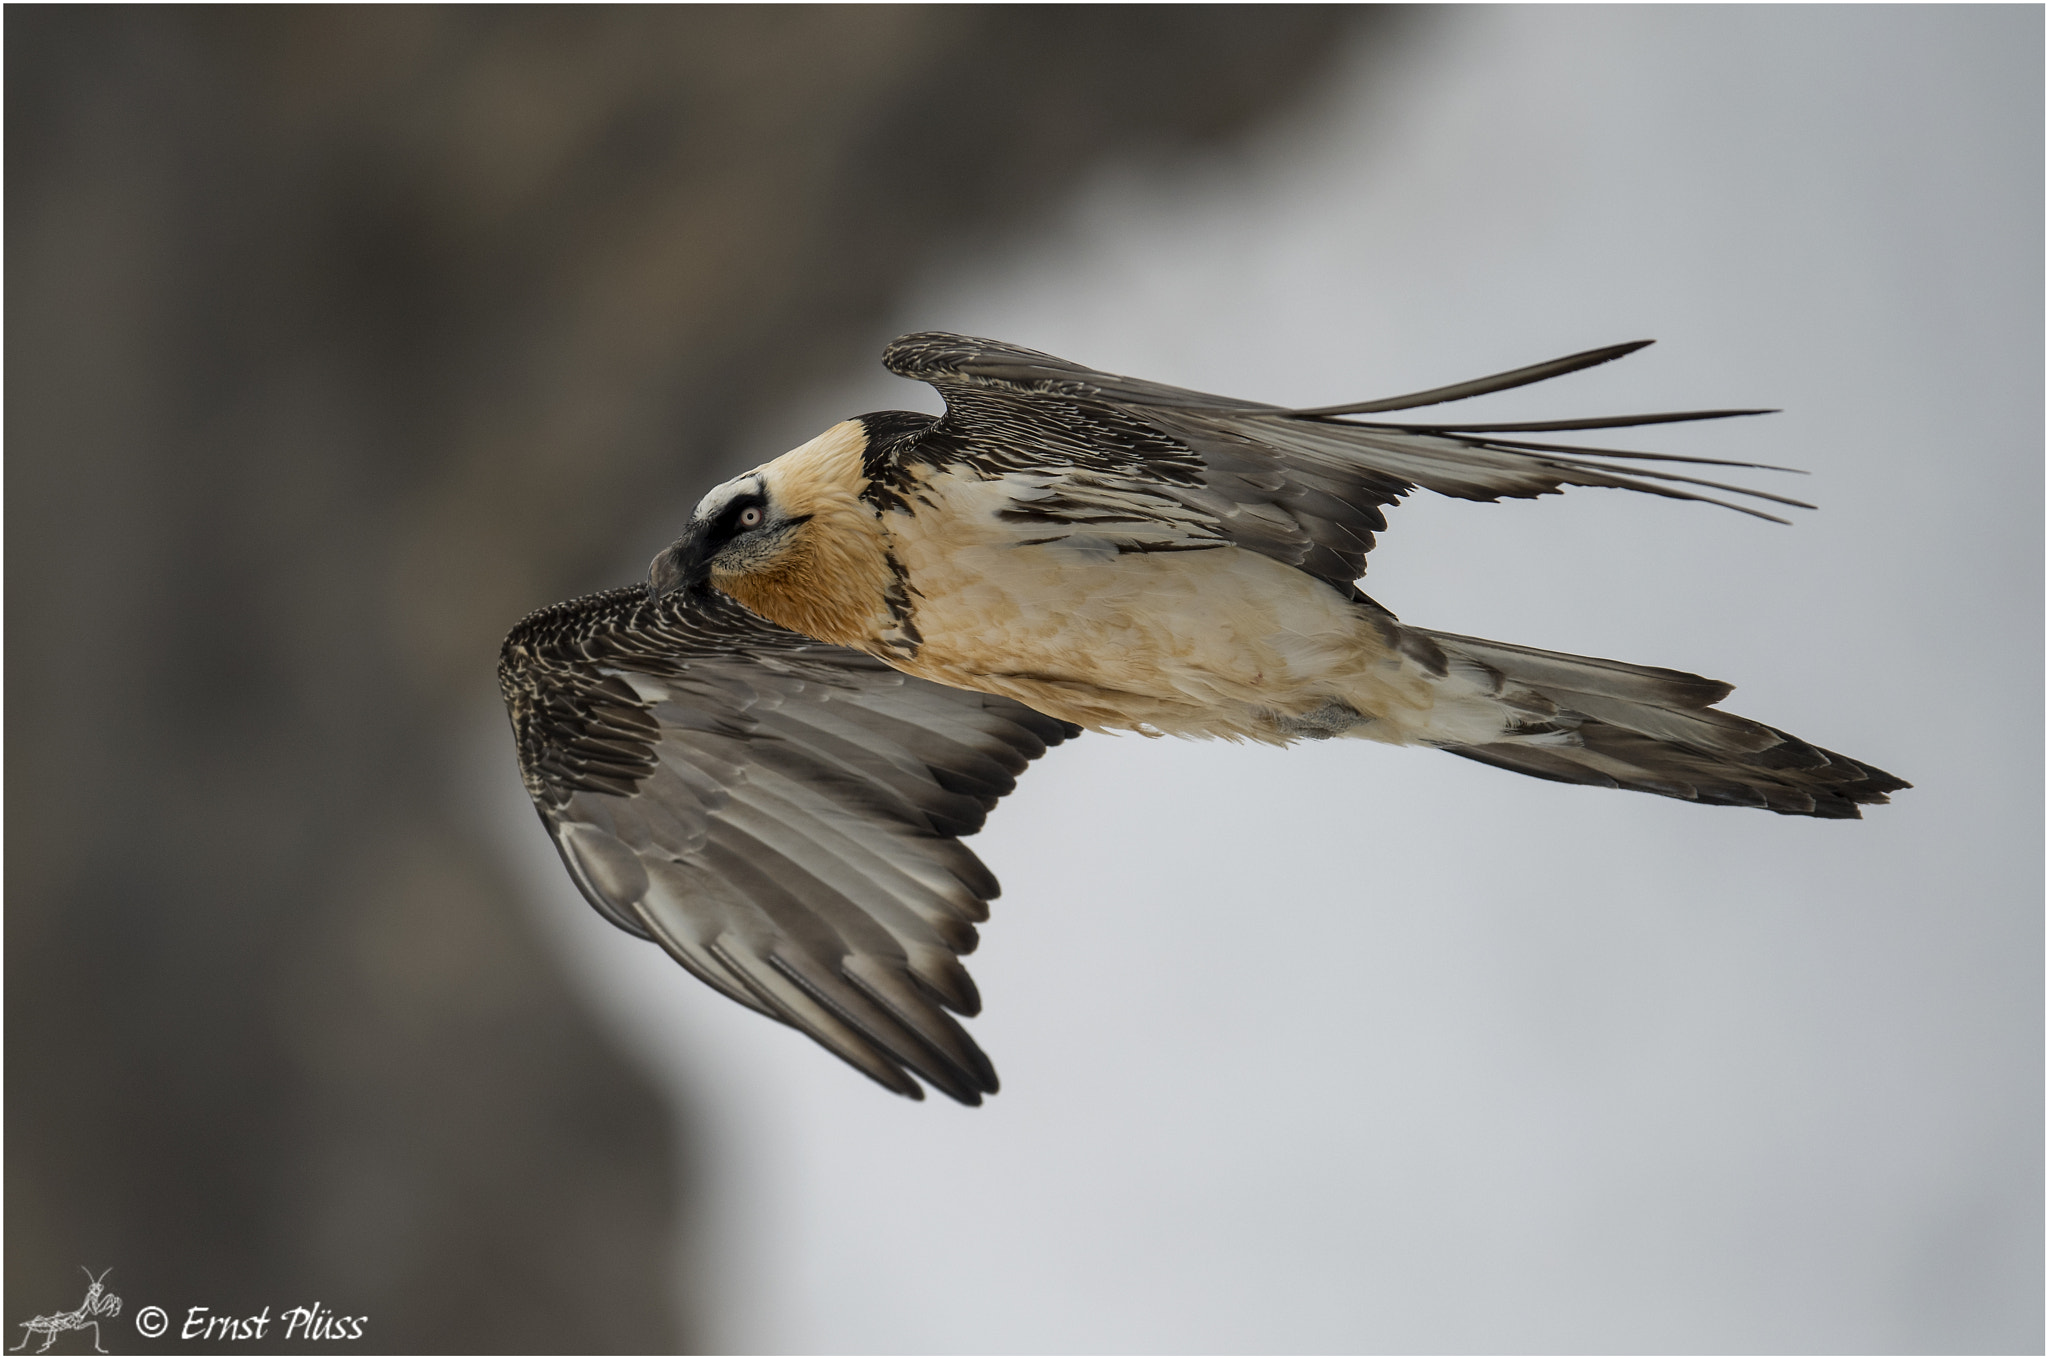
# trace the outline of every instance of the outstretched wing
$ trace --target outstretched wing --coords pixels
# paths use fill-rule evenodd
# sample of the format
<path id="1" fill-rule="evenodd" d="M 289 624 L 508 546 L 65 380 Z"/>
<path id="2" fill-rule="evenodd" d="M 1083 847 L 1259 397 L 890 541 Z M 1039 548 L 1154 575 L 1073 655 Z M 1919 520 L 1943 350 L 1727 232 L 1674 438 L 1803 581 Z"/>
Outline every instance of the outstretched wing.
<path id="1" fill-rule="evenodd" d="M 998 1088 L 992 1065 L 949 1013 L 976 1014 L 979 995 L 957 956 L 972 951 L 998 883 L 958 838 L 973 833 L 1030 761 L 1078 730 L 1009 700 L 903 676 L 867 655 L 777 628 L 719 594 L 678 592 L 653 603 L 637 585 L 556 605 L 525 618 L 504 642 L 499 671 L 526 785 L 578 888 L 615 925 L 659 943 L 691 972 L 735 1000 L 800 1029 L 884 1086 L 921 1099 L 916 1076 L 968 1105 Z"/>
<path id="2" fill-rule="evenodd" d="M 938 332 L 901 336 L 883 354 L 890 371 L 933 385 L 945 398 L 948 413 L 916 444 L 918 460 L 967 462 L 995 475 L 1062 471 L 1061 496 L 1040 494 L 1030 513 L 1094 518 L 1153 509 L 1194 547 L 1227 543 L 1262 553 L 1344 588 L 1357 578 L 1385 520 L 1382 509 L 1418 487 L 1474 501 L 1534 497 L 1572 486 L 1605 486 L 1712 503 L 1783 523 L 1777 516 L 1706 493 L 1717 491 L 1808 509 L 1807 503 L 1662 469 L 1657 464 L 1764 466 L 1536 441 L 1526 436 L 1730 417 L 1764 411 L 1716 410 L 1523 423 L 1384 423 L 1355 417 L 1436 405 L 1540 382 L 1620 358 L 1650 342 L 1616 345 L 1446 387 L 1381 400 L 1313 409 L 1283 409 L 1107 374 L 1012 345 Z M 1156 534 L 1134 550 L 1160 550 Z"/>

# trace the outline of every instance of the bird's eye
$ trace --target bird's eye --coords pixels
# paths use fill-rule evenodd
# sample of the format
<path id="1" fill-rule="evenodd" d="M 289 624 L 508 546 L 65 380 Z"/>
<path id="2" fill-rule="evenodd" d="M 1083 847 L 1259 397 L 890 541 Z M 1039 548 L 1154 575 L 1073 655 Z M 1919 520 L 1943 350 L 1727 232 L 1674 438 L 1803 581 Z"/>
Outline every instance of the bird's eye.
<path id="1" fill-rule="evenodd" d="M 758 507 L 751 506 L 742 510 L 738 516 L 737 523 L 743 528 L 751 528 L 759 526 L 763 521 L 763 511 Z"/>

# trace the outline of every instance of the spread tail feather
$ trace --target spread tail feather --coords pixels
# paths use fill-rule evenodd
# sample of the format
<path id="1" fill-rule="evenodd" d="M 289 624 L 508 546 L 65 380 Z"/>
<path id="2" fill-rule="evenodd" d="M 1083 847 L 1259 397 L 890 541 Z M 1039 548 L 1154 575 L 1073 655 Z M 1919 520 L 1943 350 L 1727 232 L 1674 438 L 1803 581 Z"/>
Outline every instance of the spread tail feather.
<path id="1" fill-rule="evenodd" d="M 1447 744 L 1440 747 L 1465 758 L 1547 780 L 1630 789 L 1710 804 L 1761 807 L 1783 814 L 1859 819 L 1861 806 L 1888 803 L 1888 794 L 1912 786 L 1887 772 L 1804 742 L 1786 732 L 1713 708 L 1732 686 L 1683 672 L 1565 654 L 1410 628 L 1404 637 L 1410 655 L 1430 667 L 1478 681 L 1510 714 L 1508 734 L 1486 744 Z"/>

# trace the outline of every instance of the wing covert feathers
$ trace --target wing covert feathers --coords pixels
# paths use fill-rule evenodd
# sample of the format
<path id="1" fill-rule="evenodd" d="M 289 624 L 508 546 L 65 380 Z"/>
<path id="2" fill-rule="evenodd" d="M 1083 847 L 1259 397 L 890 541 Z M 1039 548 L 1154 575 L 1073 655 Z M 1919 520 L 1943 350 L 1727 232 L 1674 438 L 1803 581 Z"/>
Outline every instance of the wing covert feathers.
<path id="1" fill-rule="evenodd" d="M 976 1013 L 980 999 L 958 956 L 972 951 L 998 884 L 958 837 L 973 833 L 1031 760 L 1076 730 L 1012 701 L 906 677 L 866 655 L 784 631 L 717 594 L 673 594 L 656 604 L 636 585 L 542 609 L 521 622 L 504 643 L 499 671 L 527 788 L 578 888 L 615 925 L 660 943 L 688 970 L 732 999 L 800 1029 L 883 1086 L 921 1099 L 919 1080 L 968 1105 L 998 1088 L 993 1067 L 952 1016 Z"/>
<path id="2" fill-rule="evenodd" d="M 1691 674 L 1406 628 L 1411 644 L 1434 649 L 1442 665 L 1490 680 L 1496 699 L 1514 713 L 1517 729 L 1497 743 L 1440 747 L 1465 758 L 1551 781 L 1621 788 L 1709 804 L 1756 807 L 1784 814 L 1836 819 L 1861 818 L 1860 806 L 1888 803 L 1888 794 L 1911 786 L 1902 779 L 1771 727 L 1711 707 L 1730 692 L 1730 685 Z"/>
<path id="3" fill-rule="evenodd" d="M 1210 517 L 1216 536 L 1345 587 L 1364 573 L 1365 557 L 1386 525 L 1382 509 L 1417 489 L 1481 501 L 1542 496 L 1573 486 L 1600 486 L 1714 504 L 1779 523 L 1782 517 L 1732 497 L 1800 508 L 1813 507 L 1789 497 L 1668 470 L 1672 463 L 1787 471 L 1762 465 L 1527 440 L 1516 435 L 1640 426 L 1764 413 L 1750 410 L 1716 410 L 1515 423 L 1389 423 L 1354 418 L 1457 401 L 1560 377 L 1634 353 L 1648 341 L 1597 349 L 1475 380 L 1382 400 L 1303 409 L 1280 408 L 1109 374 L 1017 346 L 937 331 L 901 336 L 884 351 L 884 366 L 902 376 L 930 383 L 946 398 L 948 413 L 917 446 L 921 459 L 963 462 L 991 472 L 1061 470 L 1126 484 Z"/>

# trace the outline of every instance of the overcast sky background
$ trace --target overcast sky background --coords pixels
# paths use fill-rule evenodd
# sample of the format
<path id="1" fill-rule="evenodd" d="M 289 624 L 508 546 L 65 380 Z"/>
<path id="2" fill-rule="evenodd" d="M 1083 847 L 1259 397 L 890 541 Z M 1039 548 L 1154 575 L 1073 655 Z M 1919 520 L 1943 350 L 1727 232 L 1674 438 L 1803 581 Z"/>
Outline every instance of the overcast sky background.
<path id="1" fill-rule="evenodd" d="M 708 1125 L 714 1229 L 686 1245 L 682 1276 L 731 1351 L 2039 1351 L 2041 1339 L 2041 12 L 2037 7 L 1620 7 L 1433 10 L 1298 118 L 1221 161 L 1122 166 L 1025 248 L 937 262 L 899 324 L 998 336 L 1104 368 L 1233 395 L 1305 406 L 1409 391 L 1624 339 L 1663 342 L 1626 362 L 1476 407 L 1534 417 L 1723 405 L 1783 406 L 1784 414 L 1614 442 L 1809 468 L 1750 480 L 1821 504 L 1788 529 L 1711 508 L 1597 491 L 1498 506 L 1418 499 L 1392 513 L 1365 587 L 1405 619 L 1448 631 L 1695 670 L 1739 685 L 1727 707 L 1891 770 L 1919 785 L 1861 823 L 1830 823 L 1543 783 L 1440 755 L 1345 741 L 1281 751 L 1091 735 L 1041 761 L 973 844 L 1006 887 L 972 965 L 987 1007 L 972 1025 L 1005 1085 L 982 1110 L 893 1099 L 801 1038 L 723 1000 L 580 903 L 493 749 L 489 776 L 507 838 L 592 996 Z M 763 459 L 860 410 L 938 405 L 861 355 L 847 387 L 803 395 L 757 442 Z"/>

